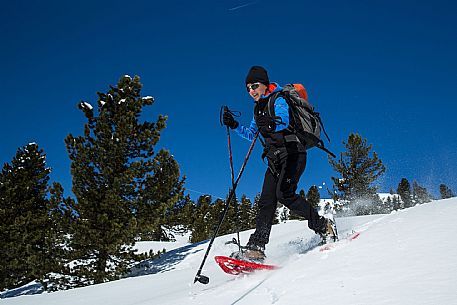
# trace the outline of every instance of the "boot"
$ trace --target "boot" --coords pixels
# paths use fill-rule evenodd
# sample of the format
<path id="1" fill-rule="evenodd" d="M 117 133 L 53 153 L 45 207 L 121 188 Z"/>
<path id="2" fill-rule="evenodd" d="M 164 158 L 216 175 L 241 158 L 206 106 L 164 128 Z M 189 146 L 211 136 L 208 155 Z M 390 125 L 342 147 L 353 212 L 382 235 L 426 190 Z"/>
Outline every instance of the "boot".
<path id="1" fill-rule="evenodd" d="M 265 254 L 265 247 L 263 246 L 252 245 L 248 244 L 244 249 L 242 256 L 243 256 L 243 259 L 250 261 L 259 262 L 263 262 L 266 257 Z"/>
<path id="2" fill-rule="evenodd" d="M 321 236 L 323 243 L 331 242 L 335 242 L 338 241 L 338 236 L 337 232 L 336 225 L 333 219 L 329 218 L 325 218 L 326 222 L 325 224 L 324 231 L 323 232 L 319 232 L 320 237 Z"/>

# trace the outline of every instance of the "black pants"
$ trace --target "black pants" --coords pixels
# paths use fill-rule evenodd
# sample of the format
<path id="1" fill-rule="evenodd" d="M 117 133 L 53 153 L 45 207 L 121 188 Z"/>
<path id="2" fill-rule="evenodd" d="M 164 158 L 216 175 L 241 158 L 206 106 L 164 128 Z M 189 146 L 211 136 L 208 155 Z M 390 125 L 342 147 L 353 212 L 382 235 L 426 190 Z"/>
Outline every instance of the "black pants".
<path id="1" fill-rule="evenodd" d="M 323 232 L 325 225 L 325 219 L 319 216 L 317 212 L 308 201 L 296 194 L 297 186 L 300 178 L 303 173 L 306 166 L 306 153 L 295 153 L 287 155 L 284 159 L 279 161 L 268 169 L 265 174 L 262 190 L 259 202 L 259 210 L 256 220 L 256 230 L 250 237 L 248 244 L 263 247 L 268 243 L 271 229 L 278 201 L 290 209 L 294 213 L 307 219 L 309 228 L 317 232 Z"/>

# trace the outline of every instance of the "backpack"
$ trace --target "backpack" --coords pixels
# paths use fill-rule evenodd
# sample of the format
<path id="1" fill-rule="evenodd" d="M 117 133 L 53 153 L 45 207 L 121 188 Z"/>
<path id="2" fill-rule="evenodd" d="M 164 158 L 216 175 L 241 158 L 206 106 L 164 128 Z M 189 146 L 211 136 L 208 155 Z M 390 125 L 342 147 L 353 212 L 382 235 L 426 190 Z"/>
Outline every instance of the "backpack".
<path id="1" fill-rule="evenodd" d="M 295 134 L 296 134 L 299 140 L 305 147 L 305 149 L 309 149 L 315 147 L 322 149 L 333 157 L 336 158 L 334 154 L 324 147 L 324 143 L 321 139 L 321 131 L 323 132 L 329 142 L 331 142 L 325 130 L 319 113 L 315 111 L 313 106 L 308 101 L 308 95 L 305 88 L 302 84 L 289 84 L 284 86 L 281 96 L 285 99 L 289 107 L 290 122 L 288 128 Z"/>

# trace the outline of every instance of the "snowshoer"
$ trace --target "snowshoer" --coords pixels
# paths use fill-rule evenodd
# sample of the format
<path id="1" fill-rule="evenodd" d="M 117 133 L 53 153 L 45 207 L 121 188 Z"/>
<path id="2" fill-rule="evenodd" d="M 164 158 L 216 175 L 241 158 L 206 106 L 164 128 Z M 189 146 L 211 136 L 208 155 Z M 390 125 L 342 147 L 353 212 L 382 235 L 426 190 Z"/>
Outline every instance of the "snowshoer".
<path id="1" fill-rule="evenodd" d="M 265 257 L 265 246 L 269 241 L 272 224 L 278 201 L 287 207 L 293 212 L 307 219 L 309 228 L 313 230 L 325 240 L 329 238 L 336 240 L 336 230 L 332 219 L 320 216 L 307 200 L 296 194 L 298 182 L 305 169 L 307 156 L 306 149 L 293 132 L 288 129 L 289 123 L 289 109 L 287 101 L 281 95 L 282 87 L 273 82 L 270 83 L 267 71 L 262 66 L 253 66 L 249 71 L 245 80 L 247 91 L 254 101 L 254 116 L 248 128 L 237 121 L 229 111 L 224 112 L 223 123 L 235 131 L 242 137 L 251 141 L 258 129 L 265 143 L 264 152 L 268 165 L 265 175 L 259 203 L 259 211 L 256 218 L 256 230 L 250 237 L 243 254 L 246 259 L 262 261 Z"/>

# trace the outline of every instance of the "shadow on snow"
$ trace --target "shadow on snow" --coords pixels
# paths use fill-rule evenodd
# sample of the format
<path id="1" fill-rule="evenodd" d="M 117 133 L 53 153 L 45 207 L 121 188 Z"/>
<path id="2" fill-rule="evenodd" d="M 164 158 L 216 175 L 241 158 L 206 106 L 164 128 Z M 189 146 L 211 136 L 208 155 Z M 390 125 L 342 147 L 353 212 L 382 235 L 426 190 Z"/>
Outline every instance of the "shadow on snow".
<path id="1" fill-rule="evenodd" d="M 134 277 L 159 273 L 172 270 L 172 269 L 189 255 L 202 251 L 202 249 L 196 249 L 198 246 L 207 242 L 207 240 L 201 242 L 189 245 L 164 253 L 158 258 L 145 260 L 135 265 L 125 277 Z M 23 295 L 29 295 L 40 294 L 44 292 L 44 289 L 41 283 L 35 281 L 21 287 L 4 291 L 0 293 L 0 299 L 15 297 Z"/>
<path id="2" fill-rule="evenodd" d="M 189 255 L 202 251 L 204 249 L 194 249 L 204 243 L 209 242 L 206 240 L 198 243 L 192 244 L 167 252 L 163 254 L 158 258 L 153 259 L 149 259 L 141 262 L 132 267 L 129 273 L 126 277 L 134 277 L 153 274 L 169 271 L 173 269 L 179 263 L 183 260 Z"/>

